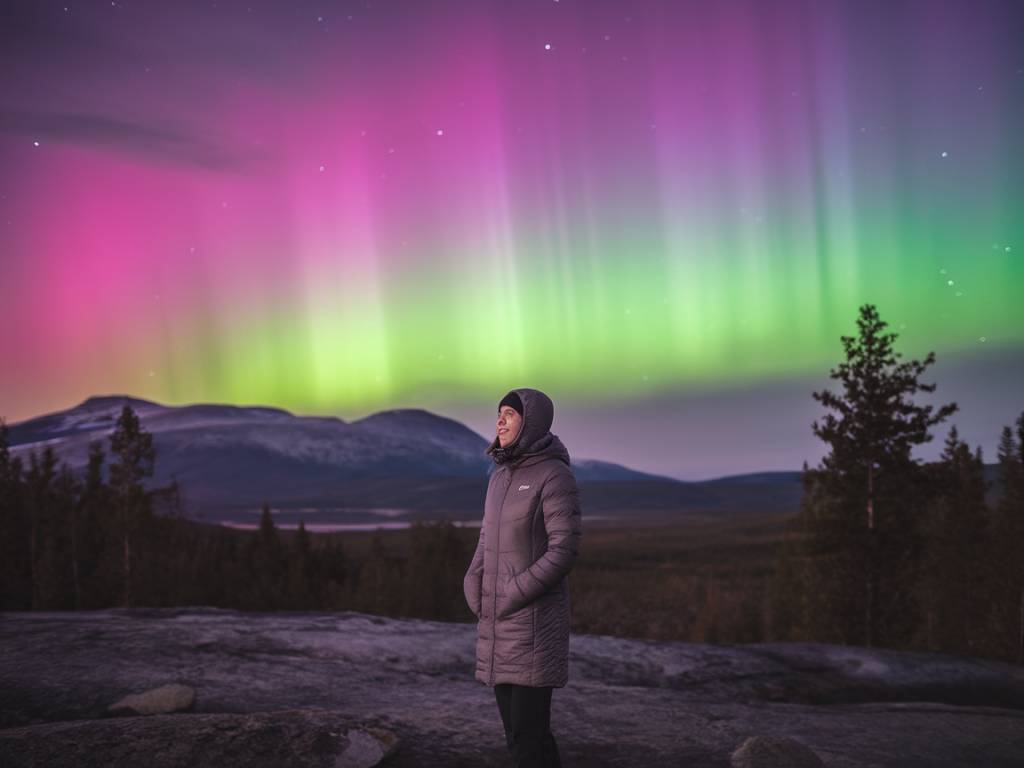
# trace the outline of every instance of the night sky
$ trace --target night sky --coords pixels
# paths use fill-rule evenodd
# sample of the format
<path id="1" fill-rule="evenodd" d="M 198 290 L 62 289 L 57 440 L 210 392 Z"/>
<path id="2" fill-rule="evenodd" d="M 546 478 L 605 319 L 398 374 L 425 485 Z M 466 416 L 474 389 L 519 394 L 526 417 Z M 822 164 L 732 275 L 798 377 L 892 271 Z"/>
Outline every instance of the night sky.
<path id="1" fill-rule="evenodd" d="M 0 11 L 0 414 L 9 424 L 101 394 L 128 394 L 174 405 L 201 402 L 268 405 L 353 419 L 390 407 L 425 407 L 491 436 L 498 400 L 512 386 L 540 387 L 556 401 L 555 431 L 575 458 L 601 458 L 686 479 L 814 464 L 825 449 L 809 426 L 825 412 L 811 397 L 842 357 L 841 334 L 855 335 L 858 306 L 875 303 L 905 358 L 938 355 L 922 380 L 939 386 L 920 402 L 961 404 L 919 458 L 937 456 L 950 422 L 992 462 L 999 433 L 1024 407 L 1024 2 L 769 2 L 583 2 L 47 2 L 6 2 Z"/>

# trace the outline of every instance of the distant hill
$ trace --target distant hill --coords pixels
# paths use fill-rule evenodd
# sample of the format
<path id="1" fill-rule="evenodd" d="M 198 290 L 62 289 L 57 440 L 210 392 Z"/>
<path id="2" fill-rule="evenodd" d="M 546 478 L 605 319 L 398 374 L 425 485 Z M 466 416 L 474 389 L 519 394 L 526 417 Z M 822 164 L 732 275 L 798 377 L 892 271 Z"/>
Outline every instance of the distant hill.
<path id="1" fill-rule="evenodd" d="M 89 441 L 101 440 L 109 451 L 109 437 L 124 404 L 131 406 L 154 439 L 157 453 L 156 474 L 149 486 L 164 485 L 176 476 L 183 487 L 188 509 L 210 520 L 251 521 L 264 500 L 284 516 L 316 521 L 435 518 L 440 514 L 469 521 L 478 518 L 492 462 L 483 454 L 490 441 L 459 422 L 419 408 L 381 411 L 350 423 L 335 417 L 301 417 L 279 408 L 200 404 L 173 407 L 127 396 L 92 397 L 67 410 L 42 415 L 8 426 L 12 453 L 23 456 L 48 444 L 80 474 L 86 467 Z M 685 503 L 689 484 L 604 461 L 573 459 L 574 471 L 588 498 L 589 510 L 607 510 L 609 501 L 626 513 L 649 506 Z"/>
<path id="2" fill-rule="evenodd" d="M 80 474 L 86 465 L 89 441 L 101 439 L 109 452 L 109 436 L 124 404 L 130 405 L 153 437 L 157 452 L 156 475 L 149 485 L 166 485 L 175 475 L 183 487 L 188 513 L 213 522 L 253 523 L 264 500 L 271 505 L 280 524 L 332 524 L 448 518 L 466 521 L 479 520 L 491 462 L 483 453 L 490 441 L 458 421 L 416 408 L 385 410 L 351 422 L 334 417 L 298 416 L 280 408 L 215 404 L 197 404 L 173 407 L 129 396 L 94 396 L 67 410 L 39 416 L 8 426 L 12 452 L 27 461 L 27 452 L 49 445 Z M 634 470 L 612 462 L 573 458 L 573 468 L 580 485 L 585 514 L 595 518 L 665 519 L 680 515 L 716 517 L 777 515 L 796 512 L 802 492 L 799 471 L 760 472 L 689 482 Z M 994 480 L 995 465 L 988 465 L 985 477 Z"/>

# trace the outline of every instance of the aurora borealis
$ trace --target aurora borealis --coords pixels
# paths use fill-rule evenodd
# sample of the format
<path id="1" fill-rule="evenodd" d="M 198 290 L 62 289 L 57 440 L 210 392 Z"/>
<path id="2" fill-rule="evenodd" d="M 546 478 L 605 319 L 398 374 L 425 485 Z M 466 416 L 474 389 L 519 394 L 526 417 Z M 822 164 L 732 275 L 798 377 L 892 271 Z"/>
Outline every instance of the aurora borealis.
<path id="1" fill-rule="evenodd" d="M 841 357 L 840 335 L 854 333 L 858 305 L 875 302 L 906 357 L 939 356 L 925 380 L 940 383 L 932 402 L 959 401 L 954 424 L 992 462 L 998 429 L 1024 407 L 1024 4 L 1017 2 L 582 2 L 380 2 L 5 3 L 0 15 L 0 283 L 3 287 L 0 416 L 11 422 L 70 406 L 94 394 L 124 393 L 172 404 L 207 402 L 269 405 L 350 419 L 389 407 L 427 407 L 490 434 L 497 401 L 511 386 L 538 386 L 556 402 L 556 424 L 571 453 L 686 478 L 764 469 L 795 469 L 821 452 L 808 424 L 822 411 L 809 397 Z"/>

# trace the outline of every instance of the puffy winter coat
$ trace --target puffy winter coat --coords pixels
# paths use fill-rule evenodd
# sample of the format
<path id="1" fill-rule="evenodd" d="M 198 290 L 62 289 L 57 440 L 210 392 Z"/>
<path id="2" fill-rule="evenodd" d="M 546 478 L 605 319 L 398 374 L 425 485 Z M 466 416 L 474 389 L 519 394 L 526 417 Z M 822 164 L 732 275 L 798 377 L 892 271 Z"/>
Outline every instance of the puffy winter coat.
<path id="1" fill-rule="evenodd" d="M 499 683 L 561 687 L 567 685 L 570 624 L 570 599 L 568 575 L 578 557 L 582 528 L 579 494 L 567 450 L 558 437 L 550 432 L 554 408 L 549 398 L 539 390 L 516 388 L 523 405 L 523 425 L 512 445 L 501 448 L 496 437 L 486 452 L 500 462 L 490 477 L 478 543 L 463 583 L 467 603 L 478 619 L 475 678 L 491 687 Z"/>

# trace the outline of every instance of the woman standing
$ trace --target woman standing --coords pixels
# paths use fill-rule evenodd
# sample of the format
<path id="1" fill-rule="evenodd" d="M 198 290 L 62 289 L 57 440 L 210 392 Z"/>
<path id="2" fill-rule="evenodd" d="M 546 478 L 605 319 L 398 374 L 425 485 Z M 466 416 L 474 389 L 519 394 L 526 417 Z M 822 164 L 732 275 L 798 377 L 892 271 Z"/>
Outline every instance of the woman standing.
<path id="1" fill-rule="evenodd" d="M 567 450 L 558 437 L 550 432 L 554 411 L 552 400 L 538 389 L 521 388 L 510 391 L 499 404 L 495 438 L 485 452 L 498 465 L 490 477 L 478 544 L 463 583 L 466 601 L 478 619 L 475 678 L 494 689 L 508 748 L 517 766 L 561 766 L 557 745 L 549 726 L 552 689 L 567 685 L 570 609 L 568 576 L 578 556 L 582 529 L 579 493 Z"/>

